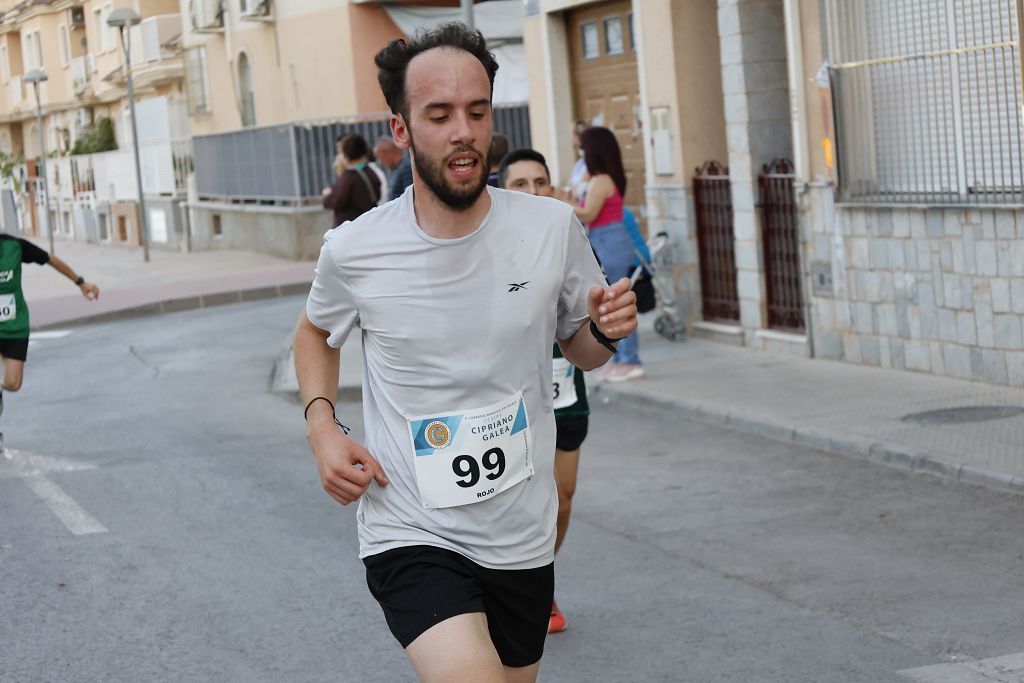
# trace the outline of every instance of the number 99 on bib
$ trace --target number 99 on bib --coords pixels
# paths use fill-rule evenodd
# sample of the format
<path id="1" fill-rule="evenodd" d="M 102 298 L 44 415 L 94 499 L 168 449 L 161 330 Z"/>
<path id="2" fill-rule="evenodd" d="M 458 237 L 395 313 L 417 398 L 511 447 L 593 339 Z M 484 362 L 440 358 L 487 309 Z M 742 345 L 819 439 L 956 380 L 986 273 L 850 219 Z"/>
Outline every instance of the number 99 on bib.
<path id="1" fill-rule="evenodd" d="M 522 392 L 494 404 L 476 409 L 446 411 L 442 414 L 409 418 L 408 423 L 418 488 L 423 505 L 427 508 L 446 508 L 476 503 L 493 497 L 533 475 L 531 431 Z"/>

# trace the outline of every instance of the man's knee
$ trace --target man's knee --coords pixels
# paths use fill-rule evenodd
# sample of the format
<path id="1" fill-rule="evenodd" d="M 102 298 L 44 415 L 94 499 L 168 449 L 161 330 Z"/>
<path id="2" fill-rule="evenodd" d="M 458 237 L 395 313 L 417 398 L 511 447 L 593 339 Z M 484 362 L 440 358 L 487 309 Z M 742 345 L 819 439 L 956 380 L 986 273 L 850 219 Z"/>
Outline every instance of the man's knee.
<path id="1" fill-rule="evenodd" d="M 22 377 L 18 376 L 9 378 L 5 376 L 2 383 L 2 387 L 4 391 L 13 392 L 19 391 L 22 385 Z"/>

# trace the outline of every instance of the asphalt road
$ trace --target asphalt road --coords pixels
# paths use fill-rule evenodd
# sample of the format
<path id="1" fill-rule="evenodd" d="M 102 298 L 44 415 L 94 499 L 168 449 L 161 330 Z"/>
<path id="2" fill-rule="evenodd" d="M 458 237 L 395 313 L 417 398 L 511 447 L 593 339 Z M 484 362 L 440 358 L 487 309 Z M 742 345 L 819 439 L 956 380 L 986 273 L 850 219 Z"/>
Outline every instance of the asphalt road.
<path id="1" fill-rule="evenodd" d="M 31 347 L 24 391 L 8 396 L 0 423 L 9 457 L 0 458 L 0 681 L 407 681 L 413 673 L 366 589 L 355 537 L 354 508 L 341 508 L 321 490 L 305 443 L 300 405 L 269 390 L 272 364 L 302 302 L 292 298 L 83 327 L 40 338 Z M 1018 654 L 1024 590 L 1024 499 L 739 434 L 657 410 L 595 402 L 569 537 L 557 562 L 558 598 L 569 619 L 569 631 L 549 638 L 541 681 L 883 682 L 912 680 L 898 671 Z M 936 677 L 916 680 L 974 681 L 959 669 L 942 668 Z M 360 432 L 359 405 L 348 403 L 338 409 Z"/>

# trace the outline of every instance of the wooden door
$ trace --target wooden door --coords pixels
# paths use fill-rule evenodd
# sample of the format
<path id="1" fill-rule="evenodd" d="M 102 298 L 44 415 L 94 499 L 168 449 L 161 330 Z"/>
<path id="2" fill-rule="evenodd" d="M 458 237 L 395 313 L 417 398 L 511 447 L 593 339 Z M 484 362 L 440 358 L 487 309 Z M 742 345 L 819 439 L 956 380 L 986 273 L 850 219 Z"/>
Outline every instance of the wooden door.
<path id="1" fill-rule="evenodd" d="M 644 189 L 645 167 L 640 112 L 639 84 L 636 47 L 633 38 L 631 1 L 618 0 L 588 6 L 567 13 L 567 29 L 570 43 L 575 116 L 593 125 L 605 126 L 615 133 L 621 149 L 627 180 L 626 203 L 640 219 L 639 209 L 645 204 Z"/>

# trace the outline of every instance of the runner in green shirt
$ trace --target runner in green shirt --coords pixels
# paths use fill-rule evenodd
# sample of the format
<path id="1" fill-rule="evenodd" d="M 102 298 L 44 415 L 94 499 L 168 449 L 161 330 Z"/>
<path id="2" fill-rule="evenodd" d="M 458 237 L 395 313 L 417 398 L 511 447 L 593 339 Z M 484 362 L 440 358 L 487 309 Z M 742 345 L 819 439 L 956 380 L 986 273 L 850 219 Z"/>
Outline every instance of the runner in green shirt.
<path id="1" fill-rule="evenodd" d="M 83 295 L 90 300 L 95 300 L 99 294 L 98 287 L 77 274 L 65 262 L 22 238 L 0 233 L 0 357 L 3 361 L 3 376 L 0 385 L 0 416 L 3 412 L 3 391 L 14 392 L 21 388 L 29 338 L 29 311 L 22 292 L 21 272 L 23 263 L 49 264 L 78 285 Z"/>

